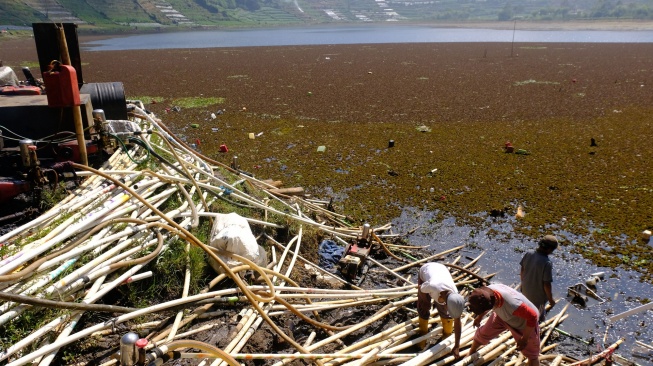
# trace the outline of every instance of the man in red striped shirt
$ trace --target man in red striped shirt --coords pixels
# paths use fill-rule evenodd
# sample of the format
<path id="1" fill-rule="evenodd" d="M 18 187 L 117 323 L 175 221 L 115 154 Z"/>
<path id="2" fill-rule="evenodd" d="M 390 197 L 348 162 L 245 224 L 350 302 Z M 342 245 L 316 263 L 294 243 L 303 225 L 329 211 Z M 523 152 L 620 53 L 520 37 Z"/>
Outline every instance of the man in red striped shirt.
<path id="1" fill-rule="evenodd" d="M 469 351 L 470 355 L 476 352 L 479 347 L 488 343 L 504 331 L 509 330 L 516 342 L 517 349 L 528 359 L 530 366 L 539 366 L 540 340 L 540 331 L 538 323 L 539 314 L 538 310 L 523 294 L 508 286 L 501 284 L 494 284 L 475 289 L 468 298 L 468 307 L 475 315 L 474 326 L 478 328 L 475 333 L 472 345 Z M 486 323 L 479 327 L 481 321 L 489 310 L 493 311 Z"/>

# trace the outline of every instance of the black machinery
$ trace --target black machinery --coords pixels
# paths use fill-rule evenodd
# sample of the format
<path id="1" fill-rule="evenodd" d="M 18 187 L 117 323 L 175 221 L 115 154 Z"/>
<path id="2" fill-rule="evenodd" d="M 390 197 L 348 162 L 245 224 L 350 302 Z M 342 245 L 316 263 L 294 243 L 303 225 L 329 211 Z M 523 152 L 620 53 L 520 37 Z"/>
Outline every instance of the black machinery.
<path id="1" fill-rule="evenodd" d="M 2 118 L 0 129 L 0 204 L 11 200 L 20 194 L 38 190 L 46 184 L 55 185 L 66 178 L 76 178 L 69 162 L 81 163 L 88 158 L 88 165 L 100 164 L 116 148 L 116 143 L 106 135 L 116 133 L 116 129 L 107 129 L 107 120 L 128 122 L 128 110 L 122 83 L 87 83 L 83 81 L 76 25 L 71 23 L 58 24 L 48 23 L 34 23 L 33 28 L 41 73 L 43 81 L 37 79 L 27 67 L 21 68 L 26 80 L 15 87 L 0 87 L 0 114 Z M 67 103 L 52 102 L 69 100 L 59 86 L 63 84 L 70 84 L 70 92 L 75 101 L 70 108 Z M 68 59 L 70 64 L 59 70 L 53 70 L 53 60 Z M 61 32 L 67 42 L 61 43 Z M 129 127 L 119 132 L 134 131 Z"/>

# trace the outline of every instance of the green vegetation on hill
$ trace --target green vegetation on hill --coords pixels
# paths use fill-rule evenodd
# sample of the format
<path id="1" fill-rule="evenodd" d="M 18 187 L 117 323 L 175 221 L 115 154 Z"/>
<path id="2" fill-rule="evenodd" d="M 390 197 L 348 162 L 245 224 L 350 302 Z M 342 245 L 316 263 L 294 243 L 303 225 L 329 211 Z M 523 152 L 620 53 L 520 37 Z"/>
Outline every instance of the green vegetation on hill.
<path id="1" fill-rule="evenodd" d="M 97 10 L 91 6 L 86 2 L 81 2 L 77 0 L 59 0 L 60 4 L 66 9 L 70 11 L 73 15 L 83 20 L 87 23 L 91 25 L 103 26 L 109 26 L 114 23 L 110 17 L 103 13 Z"/>
<path id="2" fill-rule="evenodd" d="M 5 25 L 10 25 L 23 26 L 28 25 L 33 22 L 39 22 L 46 21 L 47 19 L 44 14 L 42 14 L 18 0 L 3 0 L 0 4 L 0 24 Z"/>
<path id="3" fill-rule="evenodd" d="M 210 27 L 257 26 L 310 23 L 334 23 L 376 21 L 432 21 L 436 20 L 455 21 L 494 21 L 529 20 L 544 21 L 602 19 L 653 19 L 653 2 L 648 0 L 535 0 L 524 2 L 501 0 L 111 0 L 3 0 L 0 4 L 0 25 L 28 26 L 34 22 L 77 22 L 82 30 L 103 30 L 131 29 L 141 27 L 191 27 L 206 26 Z"/>

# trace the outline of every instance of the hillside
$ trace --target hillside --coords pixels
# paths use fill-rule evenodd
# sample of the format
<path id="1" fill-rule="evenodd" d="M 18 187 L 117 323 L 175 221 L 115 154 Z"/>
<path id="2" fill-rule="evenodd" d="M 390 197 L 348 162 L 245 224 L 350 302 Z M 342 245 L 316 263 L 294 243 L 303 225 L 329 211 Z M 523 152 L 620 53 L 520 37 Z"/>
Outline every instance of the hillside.
<path id="1" fill-rule="evenodd" d="M 218 27 L 289 25 L 296 24 L 395 21 L 472 21 L 517 20 L 555 21 L 594 19 L 653 19 L 653 7 L 649 0 L 577 0 L 537 0 L 514 2 L 503 0 L 189 0 L 113 0 L 109 2 L 101 0 L 3 0 L 0 4 L 0 26 L 28 26 L 34 22 L 73 22 L 79 24 L 81 31 L 90 31 L 177 27 Z"/>

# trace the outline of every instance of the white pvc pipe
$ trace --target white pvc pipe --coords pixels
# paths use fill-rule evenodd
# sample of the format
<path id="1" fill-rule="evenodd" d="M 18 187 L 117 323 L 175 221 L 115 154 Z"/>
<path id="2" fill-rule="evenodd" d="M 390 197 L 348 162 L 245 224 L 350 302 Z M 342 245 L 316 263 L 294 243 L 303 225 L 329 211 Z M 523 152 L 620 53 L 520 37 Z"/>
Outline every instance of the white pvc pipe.
<path id="1" fill-rule="evenodd" d="M 91 217 L 87 217 L 87 220 L 82 219 L 79 223 L 65 227 L 62 233 L 45 242 L 44 239 L 37 240 L 33 245 L 29 245 L 22 251 L 0 263 L 0 275 L 5 274 L 12 271 L 16 268 L 39 255 L 48 250 L 74 233 L 82 231 L 88 228 L 94 224 L 97 218 L 105 215 L 126 201 L 130 197 L 126 194 L 122 194 L 113 200 L 108 202 L 105 207 Z M 12 265 L 6 265 L 10 263 Z"/>
<path id="2" fill-rule="evenodd" d="M 57 340 L 62 340 L 69 336 L 72 331 L 84 313 L 80 311 L 72 316 L 67 325 L 60 333 L 57 338 Z M 93 296 L 100 288 L 104 282 L 107 276 L 102 276 L 96 280 L 86 296 L 86 298 Z M 58 351 L 57 349 L 46 356 L 39 362 L 39 366 L 47 366 L 51 363 Z"/>
<path id="3" fill-rule="evenodd" d="M 53 271 L 48 274 L 37 279 L 33 281 L 26 283 L 29 287 L 17 293 L 26 296 L 30 295 L 34 293 L 40 288 L 47 283 L 48 283 L 58 276 L 73 265 L 77 259 L 75 258 L 67 261 Z M 0 306 L 0 314 L 4 313 L 7 309 L 16 304 L 9 301 Z M 0 321 L 0 325 L 4 324 L 4 322 Z"/>
<path id="4" fill-rule="evenodd" d="M 614 322 L 624 318 L 628 316 L 642 312 L 651 309 L 653 309 L 653 302 L 650 303 L 646 304 L 645 304 L 621 313 L 610 317 L 608 317 L 609 322 Z"/>

